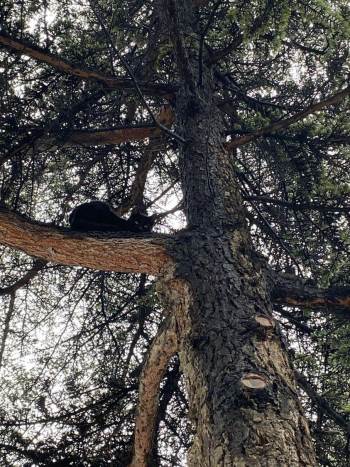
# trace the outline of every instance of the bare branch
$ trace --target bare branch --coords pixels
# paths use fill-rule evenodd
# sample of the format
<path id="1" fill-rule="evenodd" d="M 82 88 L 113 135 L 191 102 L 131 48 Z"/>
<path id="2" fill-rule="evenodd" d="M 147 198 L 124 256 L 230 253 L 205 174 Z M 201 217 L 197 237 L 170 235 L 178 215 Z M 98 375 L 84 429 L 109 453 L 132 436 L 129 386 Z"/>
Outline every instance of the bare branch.
<path id="1" fill-rule="evenodd" d="M 71 133 L 64 145 L 66 146 L 77 145 L 85 146 L 94 145 L 121 144 L 125 142 L 138 141 L 143 140 L 147 138 L 159 136 L 161 132 L 160 128 L 153 126 L 146 126 L 138 127 L 129 127 L 117 128 L 102 130 L 78 130 Z"/>
<path id="2" fill-rule="evenodd" d="M 122 214 L 128 211 L 133 206 L 143 205 L 143 195 L 148 174 L 153 165 L 153 164 L 159 153 L 160 142 L 164 141 L 165 135 L 157 127 L 158 133 L 154 132 L 150 139 L 148 146 L 146 147 L 138 165 L 128 198 L 124 200 L 119 209 L 119 213 Z M 171 105 L 166 105 L 161 108 L 157 117 L 158 121 L 162 122 L 164 125 L 171 126 L 174 120 L 174 114 L 170 106 Z"/>
<path id="3" fill-rule="evenodd" d="M 92 145 L 115 144 L 119 144 L 124 142 L 139 141 L 148 138 L 158 138 L 162 133 L 162 129 L 153 125 L 136 126 L 116 128 L 101 130 L 77 130 L 72 132 L 64 144 L 65 146 L 76 145 Z M 164 109 L 169 113 L 169 117 L 166 121 L 169 126 L 173 123 L 173 114 L 171 110 L 169 111 L 169 106 L 163 106 L 159 113 L 159 120 L 164 121 L 163 117 Z M 47 146 L 48 141 L 46 143 Z"/>
<path id="4" fill-rule="evenodd" d="M 274 303 L 287 305 L 290 306 L 314 308 L 336 308 L 334 307 L 350 309 L 350 287 L 333 287 L 326 289 L 309 284 L 307 280 L 304 280 L 296 276 L 287 274 L 277 275 L 272 279 L 274 284 L 271 293 L 271 298 Z"/>
<path id="5" fill-rule="evenodd" d="M 314 403 L 316 403 L 320 410 L 325 413 L 340 427 L 350 436 L 350 422 L 347 421 L 346 418 L 334 410 L 326 400 L 318 394 L 316 390 L 313 386 L 307 379 L 304 375 L 295 370 L 294 374 L 297 382 L 299 385 L 307 394 Z"/>
<path id="6" fill-rule="evenodd" d="M 152 450 L 154 438 L 154 432 L 157 419 L 159 391 L 159 387 L 166 370 L 169 360 L 177 351 L 184 333 L 183 321 L 188 311 L 191 300 L 191 296 L 189 286 L 185 281 L 173 278 L 173 274 L 174 270 L 168 269 L 168 276 L 158 283 L 158 293 L 163 298 L 163 302 L 164 307 L 167 311 L 168 318 L 165 320 L 153 342 L 141 375 L 139 391 L 139 402 L 138 411 L 135 422 L 135 431 L 134 454 L 130 467 L 147 467 Z"/>
<path id="7" fill-rule="evenodd" d="M 46 261 L 40 260 L 35 260 L 31 269 L 21 278 L 13 284 L 9 286 L 2 288 L 0 288 L 0 296 L 14 293 L 20 288 L 28 284 L 45 266 L 47 264 Z"/>
<path id="8" fill-rule="evenodd" d="M 71 132 L 64 141 L 58 141 L 56 137 L 43 136 L 44 131 L 39 129 L 33 132 L 34 134 L 28 136 L 21 144 L 10 151 L 0 158 L 0 166 L 9 159 L 21 153 L 28 154 L 46 151 L 55 151 L 58 147 L 83 146 L 87 146 L 112 145 L 121 144 L 126 142 L 141 141 L 147 138 L 155 137 L 160 135 L 161 131 L 158 127 L 148 125 L 143 126 L 136 126 L 115 128 L 99 130 L 76 130 Z"/>
<path id="9" fill-rule="evenodd" d="M 2 31 L 0 34 L 0 44 L 13 51 L 21 53 L 42 63 L 45 63 L 53 67 L 57 70 L 80 78 L 84 80 L 90 80 L 99 82 L 109 89 L 122 89 L 134 91 L 135 87 L 132 79 L 120 78 L 104 75 L 98 72 L 87 70 L 71 63 L 55 55 L 48 52 L 41 48 L 18 39 L 11 37 Z M 138 84 L 144 93 L 158 95 L 162 95 L 167 98 L 175 92 L 176 87 L 168 84 L 161 84 L 140 82 Z"/>
<path id="10" fill-rule="evenodd" d="M 7 312 L 5 316 L 4 328 L 0 346 L 0 369 L 3 365 L 3 357 L 5 349 L 7 339 L 10 328 L 10 325 L 13 314 L 15 310 L 15 292 L 10 293 L 10 301 L 9 306 Z"/>
<path id="11" fill-rule="evenodd" d="M 336 104 L 350 95 L 350 87 L 348 87 L 343 90 L 326 99 L 313 104 L 307 108 L 291 117 L 275 122 L 268 126 L 255 131 L 255 132 L 236 138 L 226 144 L 225 147 L 228 150 L 244 145 L 260 137 L 283 130 L 303 119 L 309 115 L 322 110 L 328 106 Z"/>
<path id="12" fill-rule="evenodd" d="M 11 212 L 4 208 L 0 208 L 0 244 L 23 251 L 31 256 L 63 265 L 84 267 L 101 270 L 158 275 L 173 262 L 166 252 L 166 248 L 171 239 L 165 235 L 155 234 L 135 235 L 131 236 L 127 232 L 123 234 L 103 234 L 95 232 L 76 232 L 33 222 L 23 216 Z"/>
<path id="13" fill-rule="evenodd" d="M 169 360 L 178 351 L 178 341 L 176 332 L 175 318 L 173 314 L 170 319 L 166 320 L 160 328 L 157 335 L 153 341 L 145 364 L 140 378 L 138 411 L 135 422 L 135 431 L 134 454 L 130 467 L 147 467 L 150 454 L 152 450 L 154 438 L 154 433 L 158 411 L 158 403 L 160 388 L 160 384 L 164 376 Z"/>
<path id="14" fill-rule="evenodd" d="M 20 145 L 11 150 L 0 158 L 0 166 L 9 159 L 21 153 L 27 154 L 45 151 L 53 151 L 60 147 L 102 145 L 112 145 L 135 141 L 141 141 L 148 138 L 159 138 L 163 133 L 161 129 L 153 125 L 144 125 L 142 126 L 134 126 L 97 130 L 74 130 L 69 133 L 64 141 L 58 141 L 56 137 L 45 136 L 45 129 L 39 129 L 31 130 L 31 134 L 22 141 Z M 170 106 L 166 105 L 161 108 L 157 118 L 162 122 L 170 126 L 172 125 L 174 117 Z"/>

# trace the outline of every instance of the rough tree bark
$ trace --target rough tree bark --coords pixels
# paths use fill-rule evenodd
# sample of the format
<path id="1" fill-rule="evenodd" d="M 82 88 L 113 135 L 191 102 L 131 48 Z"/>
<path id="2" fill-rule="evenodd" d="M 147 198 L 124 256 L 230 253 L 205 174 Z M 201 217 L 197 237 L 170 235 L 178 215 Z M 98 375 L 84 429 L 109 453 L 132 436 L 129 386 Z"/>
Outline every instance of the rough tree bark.
<path id="1" fill-rule="evenodd" d="M 190 292 L 190 305 L 178 318 L 178 327 L 181 331 L 179 346 L 180 361 L 187 381 L 191 415 L 194 428 L 194 440 L 188 459 L 189 466 L 309 466 L 316 465 L 310 434 L 298 400 L 294 376 L 279 334 L 278 328 L 272 316 L 265 278 L 265 266 L 254 253 L 245 225 L 242 205 L 230 165 L 230 155 L 223 150 L 223 130 L 215 99 L 215 92 L 210 69 L 203 64 L 199 67 L 190 39 L 193 28 L 191 21 L 191 0 L 162 0 L 161 5 L 166 13 L 177 59 L 179 75 L 182 85 L 177 97 L 176 113 L 177 131 L 186 141 L 180 151 L 180 160 L 185 209 L 190 229 L 181 235 L 171 254 L 176 260 L 177 267 L 175 277 L 185 282 Z"/>
<path id="2" fill-rule="evenodd" d="M 199 61 L 198 41 L 193 40 L 196 25 L 191 21 L 193 4 L 202 4 L 207 2 L 187 0 L 158 0 L 159 11 L 169 29 L 177 60 L 180 86 L 172 89 L 142 84 L 143 92 L 156 92 L 162 95 L 176 91 L 176 131 L 186 142 L 180 148 L 180 165 L 185 209 L 189 228 L 169 241 L 159 236 L 129 238 L 73 234 L 32 224 L 0 209 L 0 235 L 2 244 L 21 249 L 34 256 L 63 264 L 79 265 L 110 270 L 159 274 L 168 266 L 167 278 L 163 286 L 165 296 L 172 297 L 176 281 L 178 291 L 183 291 L 183 296 L 173 305 L 177 310 L 174 316 L 176 334 L 164 345 L 165 333 L 156 339 L 141 380 L 142 412 L 135 431 L 141 436 L 134 466 L 146 465 L 151 430 L 144 436 L 146 421 L 155 413 L 156 387 L 164 371 L 166 361 L 177 348 L 187 384 L 194 439 L 188 458 L 189 466 L 235 466 L 239 467 L 286 466 L 315 466 L 316 462 L 310 434 L 298 400 L 294 375 L 276 323 L 272 316 L 267 266 L 254 251 L 245 223 L 245 215 L 234 177 L 231 156 L 224 147 L 225 139 L 211 70 L 205 59 Z M 133 88 L 131 80 L 120 80 L 78 68 L 56 57 L 0 34 L 0 43 L 63 71 L 88 80 L 97 80 L 109 88 Z M 249 140 L 277 129 L 269 127 L 252 136 Z M 88 139 L 85 132 L 81 137 L 80 144 Z M 286 120 L 285 125 L 292 124 L 295 120 Z M 152 385 L 152 398 L 147 390 Z"/>
<path id="3" fill-rule="evenodd" d="M 82 266 L 94 269 L 135 273 L 143 272 L 156 275 L 160 273 L 171 262 L 164 245 L 168 240 L 165 236 L 152 234 L 144 235 L 135 235 L 131 237 L 126 231 L 126 236 L 121 234 L 107 234 L 95 232 L 72 232 L 67 229 L 50 227 L 46 224 L 34 223 L 25 217 L 11 212 L 6 209 L 0 207 L 0 244 L 18 249 L 34 257 L 60 264 L 72 266 Z"/>

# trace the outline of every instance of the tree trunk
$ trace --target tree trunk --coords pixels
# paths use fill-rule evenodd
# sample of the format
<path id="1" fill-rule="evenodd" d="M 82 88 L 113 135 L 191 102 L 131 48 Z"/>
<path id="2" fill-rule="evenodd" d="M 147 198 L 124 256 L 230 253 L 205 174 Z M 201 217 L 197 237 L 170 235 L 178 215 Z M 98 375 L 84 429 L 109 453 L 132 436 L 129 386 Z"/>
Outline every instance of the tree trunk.
<path id="1" fill-rule="evenodd" d="M 191 305 L 178 322 L 183 337 L 180 343 L 180 355 L 181 365 L 187 381 L 191 416 L 194 427 L 194 442 L 188 457 L 189 466 L 316 466 L 309 430 L 298 401 L 293 373 L 289 365 L 286 352 L 281 343 L 278 327 L 271 315 L 271 308 L 266 291 L 263 266 L 248 253 L 247 249 L 228 235 L 219 236 L 205 231 L 192 233 L 184 239 L 183 258 L 179 260 L 178 275 L 190 284 Z"/>
<path id="2" fill-rule="evenodd" d="M 181 235 L 172 255 L 178 264 L 175 276 L 188 284 L 191 305 L 177 320 L 182 337 L 180 343 L 180 361 L 187 381 L 191 416 L 194 427 L 194 440 L 188 458 L 189 466 L 316 466 L 311 437 L 299 403 L 293 373 L 281 341 L 278 327 L 271 315 L 271 307 L 266 287 L 264 262 L 254 253 L 245 223 L 243 206 L 238 190 L 230 157 L 223 149 L 223 128 L 215 100 L 215 88 L 210 69 L 199 61 L 200 54 L 195 41 L 187 39 L 195 34 L 190 0 L 165 0 L 166 7 L 179 70 L 183 85 L 177 96 L 176 115 L 178 132 L 186 141 L 179 152 L 185 210 L 190 229 Z"/>

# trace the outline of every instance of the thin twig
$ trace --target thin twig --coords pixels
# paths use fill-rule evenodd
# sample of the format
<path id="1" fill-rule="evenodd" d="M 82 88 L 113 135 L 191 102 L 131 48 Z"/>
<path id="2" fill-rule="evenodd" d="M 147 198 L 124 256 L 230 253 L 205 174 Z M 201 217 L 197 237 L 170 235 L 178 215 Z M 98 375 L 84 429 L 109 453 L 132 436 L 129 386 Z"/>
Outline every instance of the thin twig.
<path id="1" fill-rule="evenodd" d="M 266 219 L 260 210 L 253 202 L 249 200 L 249 194 L 243 185 L 241 185 L 241 189 L 243 193 L 244 199 L 246 199 L 253 209 L 258 215 L 259 217 L 278 242 L 282 248 L 287 254 L 291 259 L 295 265 L 301 277 L 303 276 L 303 274 L 297 261 L 294 256 L 290 251 L 283 241 L 275 231 L 268 221 Z M 245 178 L 244 174 L 240 174 L 244 177 Z"/>

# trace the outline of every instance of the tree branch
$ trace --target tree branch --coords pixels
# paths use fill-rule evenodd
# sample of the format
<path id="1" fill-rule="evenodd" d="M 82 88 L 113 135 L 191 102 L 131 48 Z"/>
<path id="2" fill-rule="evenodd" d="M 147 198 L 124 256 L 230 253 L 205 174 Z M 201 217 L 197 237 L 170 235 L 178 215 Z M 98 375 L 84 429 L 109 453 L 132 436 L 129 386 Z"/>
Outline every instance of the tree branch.
<path id="1" fill-rule="evenodd" d="M 11 294 L 15 293 L 18 289 L 26 285 L 44 268 L 47 263 L 46 261 L 40 260 L 35 260 L 31 269 L 24 274 L 24 276 L 17 281 L 15 283 L 11 285 L 6 287 L 0 288 L 0 296 L 5 295 Z"/>
<path id="2" fill-rule="evenodd" d="M 120 144 L 124 142 L 139 141 L 147 138 L 159 136 L 162 130 L 158 127 L 153 126 L 127 127 L 117 128 L 102 130 L 77 130 L 72 132 L 64 144 L 65 146 L 78 145 L 84 146 L 95 145 Z"/>
<path id="3" fill-rule="evenodd" d="M 132 206 L 142 206 L 144 199 L 144 191 L 147 178 L 149 172 L 152 167 L 155 160 L 159 154 L 160 148 L 159 149 L 160 144 L 164 139 L 166 135 L 161 132 L 157 133 L 155 132 L 150 138 L 148 146 L 145 149 L 137 167 L 134 179 L 131 186 L 129 196 L 127 197 L 119 208 L 118 212 L 122 214 L 128 211 Z M 157 119 L 164 125 L 171 127 L 174 120 L 174 114 L 170 106 L 171 105 L 166 105 L 161 108 Z"/>
<path id="4" fill-rule="evenodd" d="M 340 414 L 335 411 L 324 398 L 319 395 L 312 385 L 307 379 L 304 375 L 295 370 L 294 372 L 296 380 L 299 385 L 306 393 L 314 403 L 316 403 L 320 410 L 325 413 L 340 427 L 348 434 L 350 434 L 350 423 Z"/>
<path id="5" fill-rule="evenodd" d="M 350 93 L 350 87 L 348 87 L 343 90 L 326 99 L 313 104 L 307 108 L 291 117 L 275 122 L 268 126 L 257 130 L 252 133 L 236 138 L 226 144 L 225 147 L 228 150 L 244 145 L 256 139 L 261 136 L 263 136 L 283 130 L 303 119 L 309 115 L 322 110 L 327 107 L 335 104 L 347 97 Z"/>
<path id="6" fill-rule="evenodd" d="M 142 103 L 150 116 L 155 125 L 182 143 L 185 143 L 185 141 L 181 136 L 174 132 L 170 130 L 160 122 L 158 121 L 151 108 L 144 96 L 142 90 L 139 85 L 138 81 L 124 55 L 122 55 L 116 47 L 113 39 L 110 34 L 110 31 L 106 28 L 105 24 L 100 15 L 94 1 L 90 0 L 90 6 L 107 38 L 114 53 L 118 58 L 122 65 L 124 67 L 131 79 Z"/>
<path id="7" fill-rule="evenodd" d="M 243 199 L 250 201 L 255 201 L 260 202 L 266 204 L 270 204 L 282 206 L 295 210 L 303 211 L 308 210 L 314 210 L 324 212 L 350 212 L 350 205 L 346 206 L 328 206 L 325 204 L 315 202 L 305 203 L 291 202 L 266 196 L 248 195 L 243 195 Z"/>
<path id="8" fill-rule="evenodd" d="M 3 357 L 5 349 L 6 343 L 10 329 L 10 325 L 15 309 L 15 292 L 10 293 L 10 301 L 9 306 L 7 312 L 5 316 L 3 333 L 0 345 L 0 369 L 2 368 L 3 364 Z"/>
<path id="9" fill-rule="evenodd" d="M 14 213 L 4 208 L 0 208 L 0 244 L 23 251 L 31 256 L 63 265 L 84 267 L 108 271 L 115 271 L 133 273 L 144 273 L 157 275 L 173 263 L 165 250 L 171 239 L 165 235 L 155 234 L 139 235 L 121 234 L 89 232 L 76 232 L 61 228 L 53 227 L 31 221 L 25 217 Z"/>
<path id="10" fill-rule="evenodd" d="M 271 294 L 271 298 L 274 303 L 287 305 L 290 306 L 314 308 L 331 307 L 337 307 L 345 309 L 350 309 L 350 287 L 332 287 L 327 289 L 308 284 L 308 281 L 293 275 L 285 274 L 283 275 L 275 275 L 272 279 L 273 284 Z"/>
<path id="11" fill-rule="evenodd" d="M 39 151 L 52 151 L 60 147 L 102 145 L 111 145 L 134 141 L 140 141 L 149 138 L 158 138 L 164 134 L 160 128 L 153 125 L 146 125 L 138 126 L 134 126 L 97 130 L 74 130 L 69 133 L 64 141 L 60 141 L 55 137 L 45 136 L 45 129 L 41 128 L 31 129 L 31 134 L 24 139 L 19 145 L 6 153 L 0 159 L 0 167 L 10 158 L 22 152 L 29 153 Z M 164 105 L 161 108 L 157 117 L 163 125 L 171 126 L 174 119 L 173 111 L 169 105 Z"/>
<path id="12" fill-rule="evenodd" d="M 287 319 L 289 323 L 293 324 L 298 331 L 309 336 L 312 336 L 314 329 L 307 325 L 302 322 L 298 317 L 287 311 L 282 307 L 284 306 L 278 306 L 274 305 L 274 311 L 277 311 L 282 317 Z"/>
<path id="13" fill-rule="evenodd" d="M 76 130 L 69 133 L 64 141 L 60 141 L 56 137 L 44 136 L 44 130 L 40 129 L 32 130 L 32 134 L 27 137 L 16 147 L 4 154 L 0 159 L 0 167 L 9 159 L 21 153 L 28 154 L 46 151 L 53 151 L 58 148 L 74 146 L 87 146 L 112 145 L 121 144 L 126 142 L 141 141 L 147 138 L 159 137 L 162 131 L 160 128 L 150 125 L 135 126 L 115 128 L 99 130 Z"/>
<path id="14" fill-rule="evenodd" d="M 70 108 L 59 111 L 57 117 L 52 120 L 46 121 L 42 127 L 33 128 L 33 127 L 27 129 L 27 136 L 19 141 L 15 141 L 0 158 L 0 167 L 8 160 L 17 156 L 23 157 L 22 156 L 29 153 L 33 153 L 40 148 L 40 150 L 49 150 L 58 146 L 62 146 L 63 142 L 61 140 L 58 145 L 57 129 L 62 128 L 62 125 L 67 124 L 69 128 L 77 113 L 82 111 L 91 104 L 98 102 L 101 97 L 105 94 L 100 88 L 99 90 L 84 96 L 75 104 Z M 50 133 L 56 135 L 56 138 L 49 137 Z"/>
<path id="15" fill-rule="evenodd" d="M 129 467 L 147 467 L 150 455 L 153 447 L 154 435 L 158 412 L 158 403 L 160 388 L 160 384 L 164 376 L 169 360 L 178 351 L 178 343 L 175 320 L 175 316 L 173 314 L 164 322 L 153 341 L 150 349 L 140 378 L 138 411 L 136 416 L 135 425 L 135 432 L 134 453 L 132 462 Z"/>
<path id="16" fill-rule="evenodd" d="M 122 89 L 135 91 L 135 86 L 132 79 L 120 78 L 104 75 L 98 72 L 87 70 L 71 63 L 55 55 L 48 52 L 41 48 L 18 39 L 11 37 L 2 31 L 0 34 L 0 44 L 13 51 L 21 53 L 42 63 L 45 63 L 53 67 L 58 71 L 78 77 L 84 80 L 90 80 L 99 82 L 109 89 Z M 137 83 L 144 93 L 157 95 L 161 95 L 168 97 L 176 91 L 176 87 L 168 84 L 146 83 Z"/>
<path id="17" fill-rule="evenodd" d="M 184 320 L 191 302 L 191 293 L 188 285 L 185 281 L 173 278 L 174 270 L 169 271 L 169 274 L 162 281 L 158 282 L 158 293 L 162 298 L 164 308 L 167 310 L 167 317 L 157 334 L 153 342 L 143 369 L 140 381 L 139 398 L 139 405 L 135 423 L 135 432 L 134 455 L 130 467 L 147 467 L 153 446 L 155 425 L 157 420 L 158 402 L 160 388 L 159 387 L 166 370 L 169 360 L 178 350 L 185 331 Z"/>

